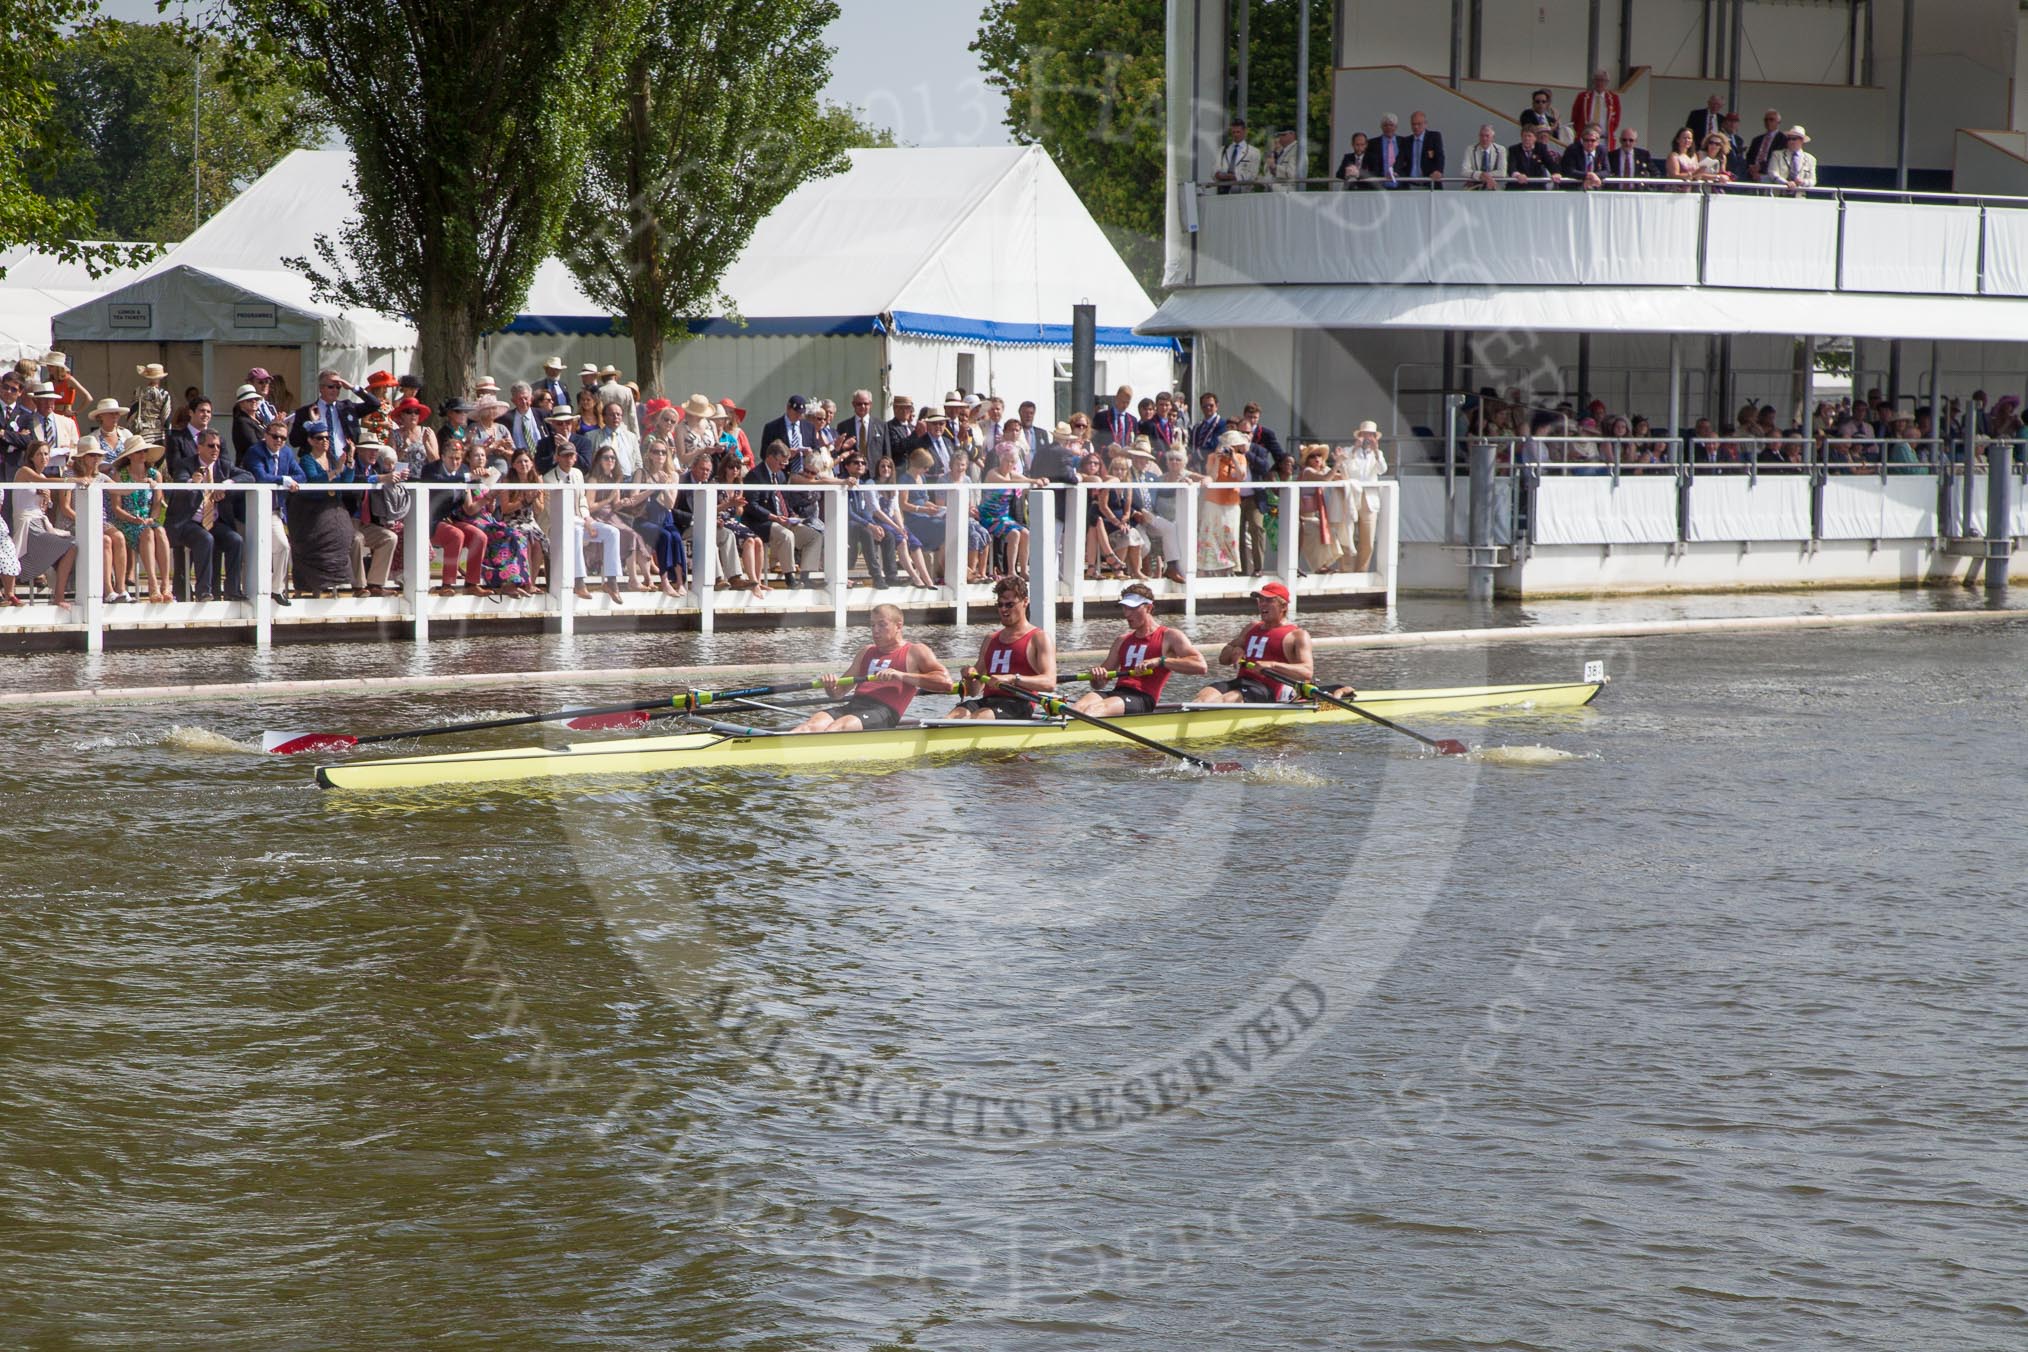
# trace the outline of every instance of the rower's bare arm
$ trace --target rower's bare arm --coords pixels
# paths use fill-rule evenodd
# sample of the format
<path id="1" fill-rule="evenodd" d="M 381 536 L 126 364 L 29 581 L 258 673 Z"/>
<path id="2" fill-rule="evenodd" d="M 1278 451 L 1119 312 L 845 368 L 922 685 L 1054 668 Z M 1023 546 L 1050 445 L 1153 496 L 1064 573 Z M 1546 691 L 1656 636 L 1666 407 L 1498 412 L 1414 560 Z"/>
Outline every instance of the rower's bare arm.
<path id="1" fill-rule="evenodd" d="M 1037 629 L 1030 636 L 1029 662 L 1037 675 L 1019 679 L 1024 688 L 1037 693 L 1049 693 L 1054 691 L 1059 683 L 1056 667 L 1056 652 L 1053 638 L 1046 630 Z"/>
<path id="2" fill-rule="evenodd" d="M 1289 676 L 1306 682 L 1312 680 L 1314 673 L 1314 661 L 1312 640 L 1306 630 L 1296 629 L 1289 637 L 1284 649 L 1287 660 L 1283 667 Z"/>
<path id="3" fill-rule="evenodd" d="M 1220 651 L 1218 662 L 1223 666 L 1232 666 L 1238 663 L 1243 653 L 1243 635 L 1228 642 Z"/>
<path id="4" fill-rule="evenodd" d="M 1201 676 L 1209 674 L 1209 666 L 1203 655 L 1187 637 L 1171 627 L 1165 634 L 1162 658 L 1164 665 L 1170 670 L 1180 674 Z"/>
<path id="5" fill-rule="evenodd" d="M 912 646 L 908 660 L 908 683 L 927 693 L 951 693 L 957 688 L 942 661 L 925 645 L 917 644 Z"/>

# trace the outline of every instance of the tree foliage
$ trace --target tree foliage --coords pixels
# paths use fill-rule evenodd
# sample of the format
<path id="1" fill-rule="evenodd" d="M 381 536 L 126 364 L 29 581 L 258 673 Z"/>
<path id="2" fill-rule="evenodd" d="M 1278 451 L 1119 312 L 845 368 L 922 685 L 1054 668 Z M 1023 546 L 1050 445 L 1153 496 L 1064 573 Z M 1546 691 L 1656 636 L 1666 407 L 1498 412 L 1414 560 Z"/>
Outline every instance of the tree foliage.
<path id="1" fill-rule="evenodd" d="M 990 84 L 1004 92 L 1008 102 L 1005 124 L 1018 142 L 1043 146 L 1122 256 L 1145 282 L 1159 277 L 1163 234 L 1165 115 L 1165 0 L 990 0 L 972 50 L 979 54 Z"/>
<path id="2" fill-rule="evenodd" d="M 229 0 L 222 31 L 242 36 L 304 69 L 355 154 L 356 180 L 331 202 L 335 233 L 318 238 L 318 261 L 296 260 L 324 296 L 336 303 L 411 315 L 417 323 L 424 380 L 438 389 L 469 388 L 479 333 L 502 326 L 518 311 L 537 266 L 553 252 L 577 184 L 622 101 L 622 83 L 638 43 L 649 0 L 494 0 L 486 5 L 410 0 Z"/>
<path id="3" fill-rule="evenodd" d="M 27 168 L 31 186 L 46 197 L 76 199 L 92 204 L 94 238 L 167 242 L 183 237 L 291 150 L 317 145 L 327 125 L 323 111 L 273 58 L 256 53 L 237 58 L 246 64 L 232 85 L 221 79 L 226 53 L 220 42 L 164 24 L 105 22 L 88 27 L 49 62 L 62 96 L 38 129 L 37 139 L 49 149 Z M 197 172 L 193 183 L 193 130 L 198 141 Z M 193 98 L 202 116 L 193 129 Z"/>
<path id="4" fill-rule="evenodd" d="M 135 260 L 128 252 L 78 244 L 94 233 L 91 204 L 72 197 L 47 195 L 35 185 L 30 172 L 55 153 L 46 138 L 57 103 L 56 64 L 82 26 L 88 25 L 95 12 L 95 0 L 0 0 L 0 86 L 0 126 L 8 130 L 0 139 L 0 250 L 26 244 L 71 261 L 111 265 Z"/>
<path id="5" fill-rule="evenodd" d="M 990 0 L 973 51 L 979 53 L 990 83 L 1009 101 L 1005 123 L 1017 140 L 1044 147 L 1123 257 L 1152 292 L 1159 285 L 1165 201 L 1165 0 Z M 1290 124 L 1295 116 L 1295 71 L 1300 0 L 1244 0 L 1250 7 L 1249 118 L 1264 149 L 1269 127 Z M 1333 3 L 1311 0 L 1309 145 L 1316 174 L 1329 144 Z M 1236 23 L 1228 65 L 1236 65 Z"/>
<path id="6" fill-rule="evenodd" d="M 627 73 L 627 109 L 605 150 L 583 164 L 576 202 L 565 223 L 562 254 L 588 295 L 619 318 L 633 338 L 643 390 L 659 394 L 664 342 L 685 335 L 687 319 L 729 308 L 717 285 L 762 220 L 801 183 L 844 168 L 843 150 L 868 132 L 848 110 L 829 108 L 816 97 L 827 79 L 830 55 L 821 36 L 839 12 L 835 0 L 657 0 L 650 9 L 644 39 Z"/>

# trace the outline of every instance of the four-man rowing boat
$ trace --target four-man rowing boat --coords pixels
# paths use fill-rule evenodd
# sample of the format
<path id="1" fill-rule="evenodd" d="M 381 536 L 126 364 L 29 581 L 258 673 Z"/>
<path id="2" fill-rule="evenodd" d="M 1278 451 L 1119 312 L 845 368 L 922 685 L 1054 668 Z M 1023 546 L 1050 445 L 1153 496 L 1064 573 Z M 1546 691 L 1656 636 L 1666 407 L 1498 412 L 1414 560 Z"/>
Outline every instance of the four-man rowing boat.
<path id="1" fill-rule="evenodd" d="M 521 748 L 339 763 L 317 770 L 320 787 L 371 791 L 608 775 L 646 775 L 678 770 L 732 768 L 804 769 L 909 763 L 940 755 L 973 752 L 1026 751 L 1116 743 L 1108 731 L 1074 722 L 929 722 L 880 731 L 785 735 L 754 728 L 740 735 L 719 731 L 570 744 L 559 748 Z M 1356 714 L 1329 706 L 1247 704 L 1169 707 L 1109 721 L 1162 741 L 1228 739 L 1275 729 L 1363 723 Z M 1389 718 L 1484 711 L 1573 709 L 1590 703 L 1603 687 L 1603 680 L 1360 693 L 1358 704 Z"/>

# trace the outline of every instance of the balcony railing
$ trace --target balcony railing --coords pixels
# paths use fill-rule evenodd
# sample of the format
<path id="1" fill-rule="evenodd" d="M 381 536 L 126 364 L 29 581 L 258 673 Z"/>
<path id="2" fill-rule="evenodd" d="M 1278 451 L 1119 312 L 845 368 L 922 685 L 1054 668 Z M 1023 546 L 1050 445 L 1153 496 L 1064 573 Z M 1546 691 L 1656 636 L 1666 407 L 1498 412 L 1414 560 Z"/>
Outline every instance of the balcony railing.
<path id="1" fill-rule="evenodd" d="M 1940 296 L 2028 297 L 2028 199 L 1821 189 L 1793 193 L 1778 185 L 1607 179 L 1599 190 L 1549 189 L 1538 183 L 1495 191 L 1458 191 L 1453 179 L 1440 192 L 1412 182 L 1402 190 L 1351 190 L 1335 179 L 1231 190 L 1217 184 L 1184 184 L 1185 224 L 1194 231 L 1192 283 L 1200 287 L 1293 284 L 1692 287 Z"/>

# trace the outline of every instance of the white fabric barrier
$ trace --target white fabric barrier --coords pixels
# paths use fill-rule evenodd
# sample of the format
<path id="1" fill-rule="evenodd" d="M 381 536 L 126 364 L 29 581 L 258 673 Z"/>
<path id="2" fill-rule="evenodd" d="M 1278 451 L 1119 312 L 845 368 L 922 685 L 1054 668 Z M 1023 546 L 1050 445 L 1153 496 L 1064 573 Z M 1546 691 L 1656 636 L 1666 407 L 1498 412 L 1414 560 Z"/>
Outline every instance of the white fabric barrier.
<path id="1" fill-rule="evenodd" d="M 1253 192 L 1199 198 L 1198 286 L 1292 283 L 1558 285 L 1695 285 L 1700 203 L 1690 195 L 1623 192 L 1450 192 L 1376 190 L 1296 193 Z"/>
<path id="2" fill-rule="evenodd" d="M 1869 202 L 1861 209 L 1848 209 L 1844 214 L 1845 242 L 1840 286 L 1847 291 L 1977 295 L 1980 208 Z"/>
<path id="3" fill-rule="evenodd" d="M 1693 480 L 1689 494 L 1689 539 L 1693 541 L 1753 541 L 1772 540 L 1807 541 L 1811 535 L 1811 487 L 1807 474 L 1762 475 L 1757 480 L 1745 474 L 1702 474 Z"/>
<path id="4" fill-rule="evenodd" d="M 1984 290 L 1987 295 L 2028 296 L 2028 210 L 1996 209 L 1987 211 L 1985 218 Z"/>
<path id="5" fill-rule="evenodd" d="M 1929 538 L 1936 534 L 1937 479 L 1931 474 L 1892 475 L 1883 480 L 1874 476 L 1832 476 L 1824 484 L 1821 539 L 1902 539 Z"/>
<path id="6" fill-rule="evenodd" d="M 1837 203 L 1829 200 L 1776 198 L 1757 193 L 1716 196 L 1710 199 L 1705 245 L 1706 254 L 1705 283 L 1711 286 L 1770 288 L 1789 290 L 1830 290 L 1835 287 L 1839 213 Z"/>
<path id="7" fill-rule="evenodd" d="M 1400 477 L 1400 542 L 1404 544 L 1465 544 L 1469 534 L 1469 481 L 1462 472 L 1457 478 L 1455 499 L 1446 499 L 1446 479 L 1440 474 L 1405 474 Z M 1493 481 L 1493 543 L 1506 546 L 1513 542 L 1513 479 L 1501 475 Z"/>
<path id="8" fill-rule="evenodd" d="M 1609 476 L 1545 477 L 1536 491 L 1533 540 L 1540 545 L 1650 543 L 1672 543 L 1678 539 L 1677 486 L 1674 477 L 1624 477 L 1616 485 Z"/>
<path id="9" fill-rule="evenodd" d="M 2028 488 L 2016 477 L 2011 504 L 2010 536 L 2017 538 L 2028 537 Z M 1971 534 L 1982 536 L 1986 533 L 1989 475 L 1981 473 L 1973 476 L 1974 499 L 1971 528 Z M 1954 481 L 1952 486 L 1953 494 L 1961 494 L 1963 489 L 1962 481 Z"/>

